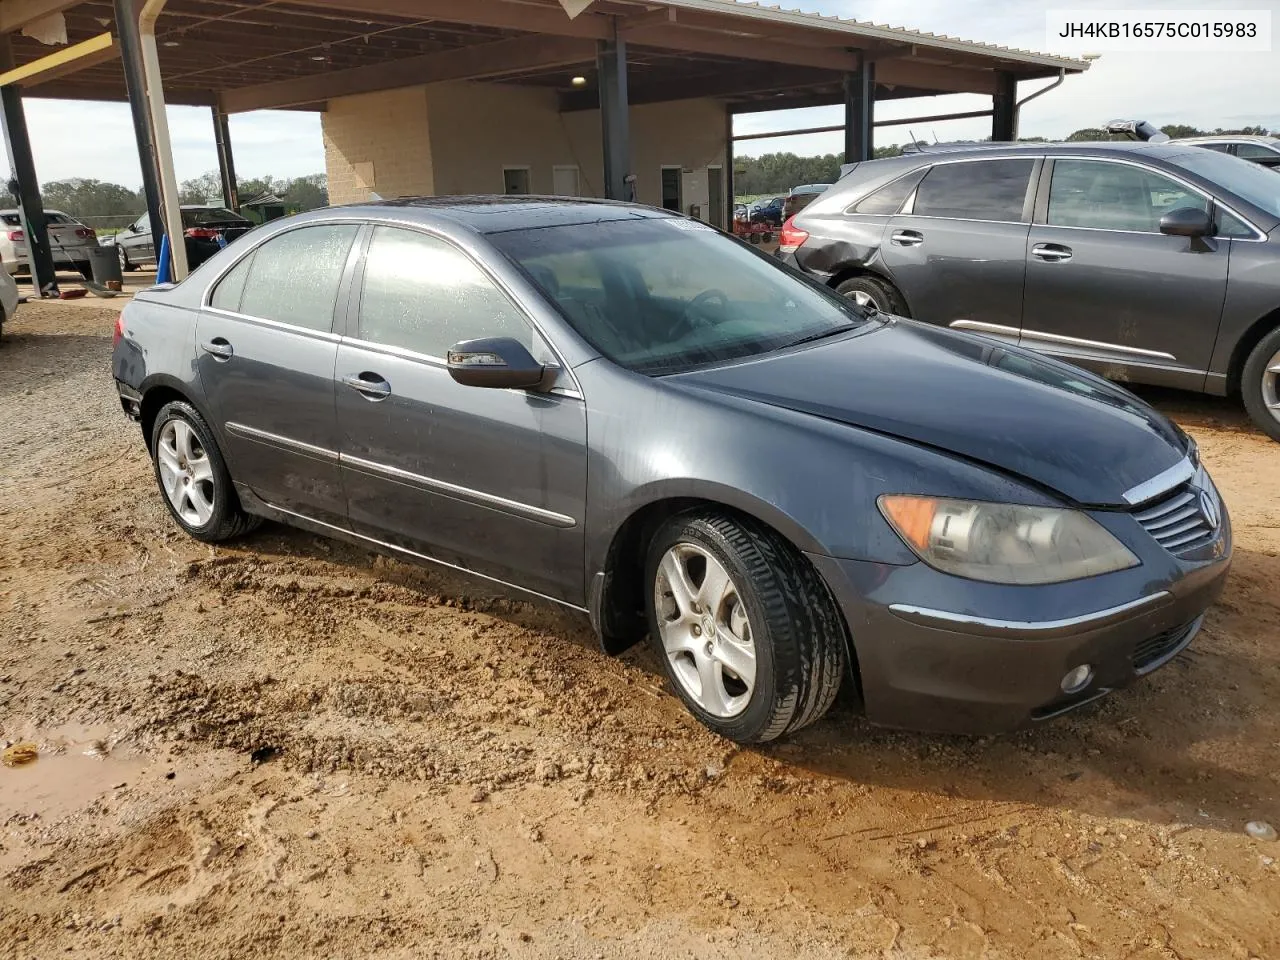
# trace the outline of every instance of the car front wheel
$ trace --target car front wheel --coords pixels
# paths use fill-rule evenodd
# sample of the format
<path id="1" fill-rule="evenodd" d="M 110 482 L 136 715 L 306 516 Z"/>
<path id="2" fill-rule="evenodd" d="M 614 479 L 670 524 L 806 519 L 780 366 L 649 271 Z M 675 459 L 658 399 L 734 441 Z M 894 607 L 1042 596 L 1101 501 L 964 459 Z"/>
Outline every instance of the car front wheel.
<path id="1" fill-rule="evenodd" d="M 716 733 L 740 743 L 763 743 L 803 728 L 823 716 L 834 701 L 847 668 L 844 624 L 831 596 L 808 561 L 776 533 L 749 520 L 710 512 L 679 515 L 665 524 L 652 541 L 646 564 L 650 637 L 675 690 L 696 718 Z"/>
<path id="2" fill-rule="evenodd" d="M 156 478 L 171 515 L 190 536 L 205 542 L 220 542 L 246 533 L 259 525 L 259 518 L 244 513 L 237 498 L 226 466 L 210 429 L 198 411 L 188 403 L 175 400 L 162 408 L 153 426 L 151 444 Z"/>
<path id="3" fill-rule="evenodd" d="M 117 246 L 117 251 L 121 266 L 122 272 L 128 272 L 136 268 L 131 262 L 126 250 L 123 246 Z"/>
<path id="4" fill-rule="evenodd" d="M 1251 352 L 1242 371 L 1241 388 L 1244 404 L 1248 413 L 1256 425 L 1273 439 L 1280 441 L 1280 328 L 1264 336 Z"/>

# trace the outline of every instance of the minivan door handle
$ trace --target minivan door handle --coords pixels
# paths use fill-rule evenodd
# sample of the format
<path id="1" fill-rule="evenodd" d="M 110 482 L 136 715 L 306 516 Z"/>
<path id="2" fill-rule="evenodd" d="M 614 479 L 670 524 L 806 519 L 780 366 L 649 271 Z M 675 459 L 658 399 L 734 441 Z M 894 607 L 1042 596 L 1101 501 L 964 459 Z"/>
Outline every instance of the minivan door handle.
<path id="1" fill-rule="evenodd" d="M 896 245 L 903 246 L 916 246 L 922 244 L 925 238 L 921 232 L 915 230 L 905 229 L 894 232 L 891 236 L 891 242 Z"/>
<path id="2" fill-rule="evenodd" d="M 1072 259 L 1072 249 L 1064 245 L 1053 243 L 1038 243 L 1031 248 L 1031 256 L 1046 262 L 1063 262 Z"/>
<path id="3" fill-rule="evenodd" d="M 211 340 L 201 344 L 201 350 L 213 356 L 216 361 L 223 362 L 229 361 L 234 355 L 234 350 L 231 344 L 224 338 L 220 337 L 216 337 Z"/>
<path id="4" fill-rule="evenodd" d="M 389 382 L 378 374 L 369 372 L 363 372 L 359 374 L 344 376 L 342 382 L 358 392 L 368 400 L 374 402 L 384 400 L 391 395 L 391 388 Z"/>

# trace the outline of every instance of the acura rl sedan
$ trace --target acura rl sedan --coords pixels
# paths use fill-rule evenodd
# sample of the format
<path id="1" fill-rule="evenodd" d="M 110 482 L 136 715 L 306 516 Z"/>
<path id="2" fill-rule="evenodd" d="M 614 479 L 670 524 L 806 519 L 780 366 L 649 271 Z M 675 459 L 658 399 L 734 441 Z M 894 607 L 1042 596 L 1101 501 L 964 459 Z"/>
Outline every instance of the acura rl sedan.
<path id="1" fill-rule="evenodd" d="M 1226 576 L 1232 543 L 1227 512 L 1189 437 L 1130 393 L 1078 368 L 987 338 L 870 311 L 710 227 L 666 211 L 608 202 L 513 197 L 408 200 L 319 211 L 272 223 L 217 254 L 182 283 L 141 293 L 121 315 L 112 367 L 125 412 L 140 421 L 162 497 L 178 526 L 209 543 L 243 534 L 266 518 L 484 577 L 589 614 L 605 652 L 617 653 L 648 636 L 676 692 L 699 721 L 736 742 L 766 742 L 815 722 L 849 684 L 874 723 L 941 731 L 995 732 L 1050 718 L 1100 697 L 1163 665 L 1191 642 Z"/>

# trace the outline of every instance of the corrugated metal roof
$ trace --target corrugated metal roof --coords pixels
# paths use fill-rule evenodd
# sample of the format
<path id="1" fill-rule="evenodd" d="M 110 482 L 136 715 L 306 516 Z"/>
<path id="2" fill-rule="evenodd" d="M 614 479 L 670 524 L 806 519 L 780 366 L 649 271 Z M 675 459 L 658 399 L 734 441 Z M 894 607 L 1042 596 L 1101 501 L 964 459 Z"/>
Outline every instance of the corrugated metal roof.
<path id="1" fill-rule="evenodd" d="M 851 36 L 877 39 L 988 57 L 995 57 L 1025 64 L 1082 72 L 1088 69 L 1089 63 L 1083 60 L 980 42 L 962 40 L 954 37 L 828 15 L 739 0 L 661 0 L 666 6 L 749 18 L 761 21 L 825 30 Z"/>

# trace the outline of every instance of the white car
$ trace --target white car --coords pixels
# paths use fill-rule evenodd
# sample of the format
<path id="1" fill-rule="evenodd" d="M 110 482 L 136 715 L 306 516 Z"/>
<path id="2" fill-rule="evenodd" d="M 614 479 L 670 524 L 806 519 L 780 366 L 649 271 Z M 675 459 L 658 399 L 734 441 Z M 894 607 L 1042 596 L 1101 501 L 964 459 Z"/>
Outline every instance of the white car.
<path id="1" fill-rule="evenodd" d="M 89 251 L 99 246 L 95 231 L 66 214 L 55 210 L 46 210 L 50 248 L 56 268 L 78 270 L 87 280 L 91 275 Z M 27 258 L 27 241 L 18 209 L 0 209 L 0 261 L 4 272 L 10 275 L 29 274 L 30 270 Z"/>
<path id="2" fill-rule="evenodd" d="M 12 319 L 16 310 L 19 300 L 19 294 L 16 282 L 7 272 L 0 271 L 0 330 L 4 323 Z"/>

